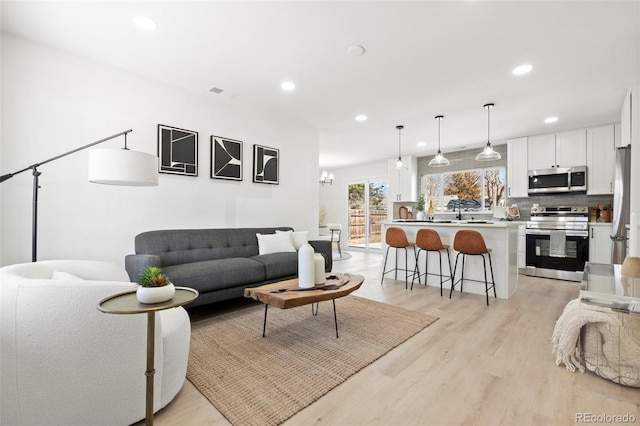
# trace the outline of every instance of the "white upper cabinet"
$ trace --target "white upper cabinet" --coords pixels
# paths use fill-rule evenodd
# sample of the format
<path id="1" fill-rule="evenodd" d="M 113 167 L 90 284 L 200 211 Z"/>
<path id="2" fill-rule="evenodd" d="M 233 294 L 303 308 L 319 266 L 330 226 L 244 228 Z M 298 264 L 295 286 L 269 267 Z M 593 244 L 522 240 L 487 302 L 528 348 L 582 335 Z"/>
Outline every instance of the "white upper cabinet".
<path id="1" fill-rule="evenodd" d="M 576 166 L 583 166 L 587 164 L 586 153 L 586 129 L 580 129 L 552 134 L 534 136 L 528 137 L 528 165 L 529 170 L 571 167 Z"/>
<path id="2" fill-rule="evenodd" d="M 528 162 L 527 158 L 528 154 L 528 137 L 512 139 L 507 141 L 507 197 L 528 197 Z"/>
<path id="3" fill-rule="evenodd" d="M 600 194 L 613 194 L 613 189 L 615 166 L 615 125 L 607 125 L 587 129 L 587 194 L 591 195 Z"/>
<path id="4" fill-rule="evenodd" d="M 575 130 L 556 133 L 556 167 L 563 167 L 584 166 L 587 164 L 586 135 L 586 129 L 578 129 L 580 130 Z"/>
<path id="5" fill-rule="evenodd" d="M 391 202 L 403 201 L 408 202 L 415 202 L 417 199 L 417 158 L 413 156 L 403 156 L 402 158 L 406 168 L 400 169 L 396 169 L 396 163 L 397 159 L 392 159 L 388 160 L 388 201 Z"/>
<path id="6" fill-rule="evenodd" d="M 528 139 L 528 170 L 547 169 L 555 167 L 555 134 L 545 134 L 543 135 L 530 136 Z"/>

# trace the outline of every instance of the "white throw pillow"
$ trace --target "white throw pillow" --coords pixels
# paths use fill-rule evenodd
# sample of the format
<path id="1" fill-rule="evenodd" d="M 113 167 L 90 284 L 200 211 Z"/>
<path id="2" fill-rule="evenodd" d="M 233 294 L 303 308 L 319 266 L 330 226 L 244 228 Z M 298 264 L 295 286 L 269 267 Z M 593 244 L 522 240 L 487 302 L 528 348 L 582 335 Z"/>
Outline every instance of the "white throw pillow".
<path id="1" fill-rule="evenodd" d="M 295 252 L 296 250 L 292 241 L 291 235 L 287 233 L 265 234 L 261 234 L 257 233 L 256 235 L 258 240 L 259 252 L 260 255 L 282 252 Z"/>
<path id="2" fill-rule="evenodd" d="M 296 250 L 299 250 L 303 245 L 308 244 L 308 231 L 284 231 L 276 230 L 276 233 L 290 234 L 294 246 Z"/>
<path id="3" fill-rule="evenodd" d="M 84 279 L 70 273 L 58 270 L 54 270 L 51 279 L 54 280 L 80 281 L 84 281 Z"/>

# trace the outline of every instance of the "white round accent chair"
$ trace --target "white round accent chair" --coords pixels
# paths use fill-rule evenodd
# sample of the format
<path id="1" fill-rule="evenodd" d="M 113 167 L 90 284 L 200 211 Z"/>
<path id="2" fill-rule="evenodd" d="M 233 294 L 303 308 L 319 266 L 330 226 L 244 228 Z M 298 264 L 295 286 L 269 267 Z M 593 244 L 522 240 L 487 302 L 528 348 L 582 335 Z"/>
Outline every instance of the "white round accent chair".
<path id="1" fill-rule="evenodd" d="M 83 260 L 52 260 L 6 266 L 0 269 L 1 313 L 1 397 L 0 425 L 126 425 L 145 418 L 146 315 L 108 315 L 99 311 L 96 306 L 104 297 L 135 288 L 124 269 L 115 263 Z M 156 313 L 154 412 L 165 406 L 178 394 L 185 381 L 189 350 L 191 325 L 187 312 L 181 307 Z"/>

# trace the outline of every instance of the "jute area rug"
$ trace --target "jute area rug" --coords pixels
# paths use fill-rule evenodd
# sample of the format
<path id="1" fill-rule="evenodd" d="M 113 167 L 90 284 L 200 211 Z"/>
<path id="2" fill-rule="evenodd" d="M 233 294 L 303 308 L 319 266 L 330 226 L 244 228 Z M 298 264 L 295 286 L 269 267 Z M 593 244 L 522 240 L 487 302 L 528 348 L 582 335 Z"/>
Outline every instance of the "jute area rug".
<path id="1" fill-rule="evenodd" d="M 319 398 L 357 372 L 435 321 L 436 317 L 350 295 L 336 300 L 339 334 L 336 339 L 332 302 L 320 302 L 318 315 L 313 317 L 310 305 L 286 310 L 272 308 L 268 310 L 266 337 L 262 337 L 264 305 L 257 305 L 197 322 L 193 324 L 187 377 L 202 394 L 234 425 L 278 425 Z"/>

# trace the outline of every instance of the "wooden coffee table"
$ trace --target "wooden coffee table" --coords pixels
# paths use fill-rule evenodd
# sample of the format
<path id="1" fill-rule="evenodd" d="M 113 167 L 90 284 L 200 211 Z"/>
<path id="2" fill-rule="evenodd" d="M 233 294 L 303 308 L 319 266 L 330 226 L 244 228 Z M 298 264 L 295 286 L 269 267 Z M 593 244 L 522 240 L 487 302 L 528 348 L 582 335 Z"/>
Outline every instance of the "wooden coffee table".
<path id="1" fill-rule="evenodd" d="M 245 289 L 244 296 L 260 302 L 265 305 L 265 310 L 263 326 L 263 337 L 265 337 L 268 306 L 273 306 L 282 309 L 287 309 L 312 304 L 312 314 L 317 315 L 319 302 L 331 300 L 333 304 L 336 333 L 336 338 L 339 338 L 335 299 L 346 296 L 359 288 L 364 281 L 364 276 L 336 273 L 329 273 L 327 276 L 327 281 L 324 286 L 307 289 L 302 289 L 298 287 L 298 278 L 265 285 L 258 287 Z"/>

